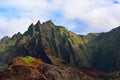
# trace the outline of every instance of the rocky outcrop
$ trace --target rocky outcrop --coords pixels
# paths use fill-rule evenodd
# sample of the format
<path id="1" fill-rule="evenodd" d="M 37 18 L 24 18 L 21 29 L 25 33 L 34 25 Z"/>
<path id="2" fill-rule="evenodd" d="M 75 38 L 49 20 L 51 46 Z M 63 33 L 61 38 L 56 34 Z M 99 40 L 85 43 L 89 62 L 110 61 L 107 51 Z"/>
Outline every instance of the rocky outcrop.
<path id="1" fill-rule="evenodd" d="M 5 43 L 0 43 L 0 69 L 2 69 L 9 64 L 10 61 L 15 58 L 19 56 L 23 56 L 21 57 L 28 56 L 32 56 L 40 59 L 44 62 L 50 64 L 55 64 L 56 66 L 56 59 L 59 58 L 63 63 L 70 64 L 75 65 L 73 66 L 91 67 L 95 68 L 99 70 L 108 71 L 120 70 L 120 55 L 119 57 L 120 48 L 119 43 L 120 45 L 120 27 L 114 29 L 109 32 L 103 33 L 91 33 L 87 35 L 78 35 L 74 33 L 69 31 L 63 27 L 61 26 L 57 26 L 51 21 L 49 21 L 42 23 L 41 24 L 39 20 L 36 24 L 31 24 L 28 29 L 24 34 L 18 33 L 8 40 L 5 40 Z M 59 65 L 58 62 L 57 65 Z M 52 59 L 51 57 L 52 55 Z"/>
<path id="2" fill-rule="evenodd" d="M 38 54 L 36 55 L 41 55 L 38 53 L 42 53 L 43 51 L 45 52 L 47 56 L 51 56 L 51 55 L 62 59 L 66 61 L 68 63 L 81 66 L 89 66 L 90 60 L 90 56 L 89 56 L 87 48 L 83 41 L 81 37 L 69 31 L 63 27 L 61 26 L 56 26 L 52 21 L 48 21 L 44 23 L 41 24 L 39 20 L 35 25 L 33 24 L 30 25 L 27 31 L 22 35 L 24 35 L 23 39 L 25 37 L 29 37 L 32 39 L 28 41 L 27 41 L 25 45 L 26 47 L 27 45 L 27 47 L 26 51 L 27 49 L 28 54 L 32 54 L 30 50 L 32 50 L 32 49 L 28 47 L 32 46 L 30 47 L 35 47 L 36 45 L 36 48 L 33 48 L 34 53 Z M 36 50 L 34 49 L 39 49 L 39 52 Z M 24 52 L 20 52 L 25 54 Z M 17 54 L 19 54 L 18 52 Z"/>
<path id="3" fill-rule="evenodd" d="M 105 77 L 105 73 L 101 73 L 100 71 L 97 71 L 97 74 L 92 74 L 95 73 L 96 73 L 96 71 L 92 71 L 78 67 L 71 66 L 63 67 L 59 67 L 51 65 L 45 63 L 39 59 L 37 59 L 33 57 L 28 56 L 26 57 L 19 57 L 13 60 L 9 65 L 9 67 L 2 72 L 0 74 L 0 80 L 75 80 L 73 79 L 78 80 L 98 80 L 99 78 L 103 78 L 103 74 Z M 99 73 L 101 76 L 98 76 Z M 87 72 L 84 71 L 86 70 Z"/>
<path id="4" fill-rule="evenodd" d="M 8 41 L 10 38 L 11 37 L 6 36 L 4 37 L 0 40 L 0 43 L 4 43 Z"/>

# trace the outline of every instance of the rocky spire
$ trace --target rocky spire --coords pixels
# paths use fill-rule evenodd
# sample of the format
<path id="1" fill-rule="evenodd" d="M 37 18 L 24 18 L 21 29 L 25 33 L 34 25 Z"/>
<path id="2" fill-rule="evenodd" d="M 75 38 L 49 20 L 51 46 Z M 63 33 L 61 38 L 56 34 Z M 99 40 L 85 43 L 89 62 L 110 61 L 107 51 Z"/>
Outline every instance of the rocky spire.
<path id="1" fill-rule="evenodd" d="M 0 43 L 4 43 L 8 41 L 10 38 L 11 37 L 6 36 L 4 37 L 0 40 Z"/>
<path id="2" fill-rule="evenodd" d="M 29 27 L 28 29 L 24 34 L 24 35 L 28 35 L 33 36 L 35 32 L 34 26 L 33 22 Z"/>
<path id="3" fill-rule="evenodd" d="M 36 27 L 34 27 L 36 32 L 40 32 L 40 28 L 42 25 L 40 21 L 38 19 L 38 21 L 35 26 Z"/>

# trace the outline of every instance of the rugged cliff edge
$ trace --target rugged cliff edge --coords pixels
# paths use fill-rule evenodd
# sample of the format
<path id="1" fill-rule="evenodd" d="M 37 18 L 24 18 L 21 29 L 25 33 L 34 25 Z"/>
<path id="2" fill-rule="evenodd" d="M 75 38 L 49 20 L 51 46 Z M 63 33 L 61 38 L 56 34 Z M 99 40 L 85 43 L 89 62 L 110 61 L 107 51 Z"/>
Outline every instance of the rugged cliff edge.
<path id="1" fill-rule="evenodd" d="M 120 55 L 119 57 L 120 49 L 120 27 L 118 27 L 108 32 L 104 33 L 91 33 L 87 35 L 78 35 L 74 33 L 69 31 L 63 27 L 61 26 L 57 26 L 51 21 L 49 21 L 42 23 L 41 24 L 39 20 L 35 25 L 33 24 L 30 25 L 27 31 L 23 34 L 22 34 L 19 32 L 16 34 L 11 38 L 5 37 L 7 38 L 3 38 L 2 42 L 0 42 L 0 70 L 1 70 L 7 66 L 11 61 L 12 60 L 17 57 L 20 56 L 24 57 L 25 56 L 33 56 L 33 57 L 41 59 L 42 61 L 46 63 L 51 64 L 62 66 L 55 62 L 59 58 L 63 63 L 72 65 L 77 66 L 86 67 L 90 67 L 95 68 L 99 70 L 102 70 L 107 72 L 112 71 L 119 71 L 120 69 Z"/>

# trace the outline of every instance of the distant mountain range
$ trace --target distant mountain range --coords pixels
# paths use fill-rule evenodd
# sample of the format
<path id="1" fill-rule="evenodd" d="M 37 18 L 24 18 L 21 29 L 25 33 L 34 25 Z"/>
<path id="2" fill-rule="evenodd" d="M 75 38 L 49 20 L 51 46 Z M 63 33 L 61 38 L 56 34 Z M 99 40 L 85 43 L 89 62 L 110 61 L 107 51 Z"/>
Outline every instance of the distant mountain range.
<path id="1" fill-rule="evenodd" d="M 82 67 L 78 69 L 80 69 L 80 73 L 83 69 L 83 73 L 84 72 L 88 70 L 89 74 L 90 73 L 89 68 L 90 68 L 94 71 L 96 71 L 92 69 L 95 68 L 95 69 L 107 72 L 119 71 L 120 69 L 120 27 L 115 28 L 108 32 L 102 33 L 91 33 L 87 35 L 79 35 L 67 30 L 67 29 L 62 26 L 57 26 L 50 20 L 41 24 L 39 20 L 35 25 L 33 23 L 31 24 L 26 32 L 22 34 L 19 32 L 11 37 L 6 36 L 0 40 L 0 68 L 2 72 L 5 70 L 2 70 L 8 66 L 9 65 L 10 66 L 11 61 L 17 58 L 18 57 L 22 57 L 31 56 L 38 59 L 42 60 L 44 64 L 51 66 L 53 66 L 49 68 L 55 67 L 60 68 L 60 67 L 64 67 L 63 69 L 64 71 L 66 66 L 67 67 L 74 66 L 73 69 L 75 72 L 75 66 L 77 67 Z M 99 80 L 94 77 L 87 74 L 84 74 L 92 78 L 85 79 L 81 79 L 84 80 Z M 62 78 L 58 80 L 73 80 L 69 78 L 63 79 Z M 68 72 L 64 73 L 67 74 L 70 76 L 73 75 Z M 79 78 L 75 80 L 81 80 L 80 77 L 77 77 Z M 117 76 L 118 80 L 120 79 L 119 76 Z M 50 80 L 48 79 L 40 79 L 43 80 Z M 78 76 L 81 74 L 75 74 Z M 29 80 L 27 77 L 25 80 Z M 57 80 L 55 79 L 49 79 L 52 80 Z M 105 77 L 107 75 L 104 75 L 104 79 Z M 5 74 L 3 75 L 7 75 L 9 74 Z M 15 69 L 13 68 L 12 68 L 13 70 Z M 37 79 L 36 79 L 34 80 L 39 80 Z M 82 68 L 84 67 L 85 69 Z M 61 72 L 62 68 L 60 71 Z M 1 74 L 0 76 L 1 78 Z"/>

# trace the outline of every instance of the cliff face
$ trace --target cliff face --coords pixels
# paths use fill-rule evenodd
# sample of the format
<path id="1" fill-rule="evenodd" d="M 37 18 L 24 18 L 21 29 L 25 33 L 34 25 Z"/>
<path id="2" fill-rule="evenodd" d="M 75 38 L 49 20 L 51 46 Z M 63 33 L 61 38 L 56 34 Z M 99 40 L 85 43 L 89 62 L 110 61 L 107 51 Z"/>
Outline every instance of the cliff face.
<path id="1" fill-rule="evenodd" d="M 63 27 L 54 25 L 52 22 L 53 21 L 47 21 L 47 22 L 42 24 L 38 21 L 39 22 L 35 25 L 32 24 L 29 28 L 24 34 L 25 37 L 31 37 L 31 41 L 27 44 L 29 45 L 30 42 L 32 44 L 30 45 L 34 45 L 38 47 L 36 48 L 40 47 L 39 50 L 40 51 L 42 51 L 42 50 L 47 53 L 48 57 L 50 55 L 55 56 L 64 60 L 68 63 L 79 65 L 81 65 L 88 66 L 89 64 L 89 58 L 88 54 L 87 49 L 81 37 L 69 31 Z M 41 50 L 40 49 L 41 47 Z"/>
<path id="2" fill-rule="evenodd" d="M 4 37 L 0 40 L 0 43 L 4 43 L 8 41 L 9 41 L 10 37 L 6 36 Z"/>
<path id="3" fill-rule="evenodd" d="M 90 51 L 92 54 L 92 63 L 93 61 L 92 65 L 93 67 L 99 69 L 99 70 L 110 71 L 116 71 L 120 70 L 120 65 L 119 60 L 120 62 L 120 55 L 119 57 L 120 51 L 120 27 L 118 27 L 108 32 L 104 33 L 96 34 L 91 34 L 87 36 L 94 36 L 95 37 L 91 40 L 93 41 L 89 41 L 88 44 Z M 88 39 L 90 37 L 86 38 Z M 85 37 L 84 39 L 86 39 Z"/>
<path id="4" fill-rule="evenodd" d="M 90 56 L 86 53 L 88 53 L 87 49 L 82 39 L 82 38 L 75 34 L 69 31 L 63 27 L 54 25 L 51 21 L 47 21 L 46 23 L 41 24 L 39 20 L 36 25 L 31 24 L 28 29 L 24 34 L 21 34 L 19 33 L 13 36 L 5 45 L 6 45 L 3 52 L 1 50 L 1 57 L 10 57 L 9 60 L 3 60 L 7 62 L 4 63 L 9 63 L 10 60 L 15 57 L 20 56 L 26 56 L 28 55 L 36 57 L 41 59 L 47 63 L 51 64 L 51 62 L 49 58 L 49 56 L 54 56 L 63 59 L 66 63 L 70 63 L 75 65 L 88 66 L 89 66 Z M 6 48 L 6 47 L 9 42 L 10 44 L 11 45 Z M 8 55 L 6 56 L 4 56 L 4 53 Z M 11 49 L 12 47 L 12 51 L 10 51 Z"/>
<path id="5" fill-rule="evenodd" d="M 0 43 L 0 68 L 2 69 L 8 65 L 11 61 L 13 59 L 19 56 L 32 56 L 40 59 L 46 63 L 50 64 L 59 65 L 56 61 L 57 60 L 66 64 L 70 64 L 78 66 L 88 67 L 92 67 L 97 69 L 107 71 L 116 70 L 120 70 L 120 62 L 119 64 L 120 58 L 119 54 L 120 50 L 120 45 L 119 47 L 120 41 L 120 27 L 117 28 L 105 33 L 91 33 L 85 36 L 81 35 L 78 35 L 69 31 L 63 27 L 61 26 L 56 26 L 52 21 L 48 21 L 44 23 L 41 24 L 39 20 L 35 25 L 33 24 L 30 25 L 27 31 L 23 34 L 19 33 L 15 34 L 12 38 L 8 39 L 5 43 Z"/>

